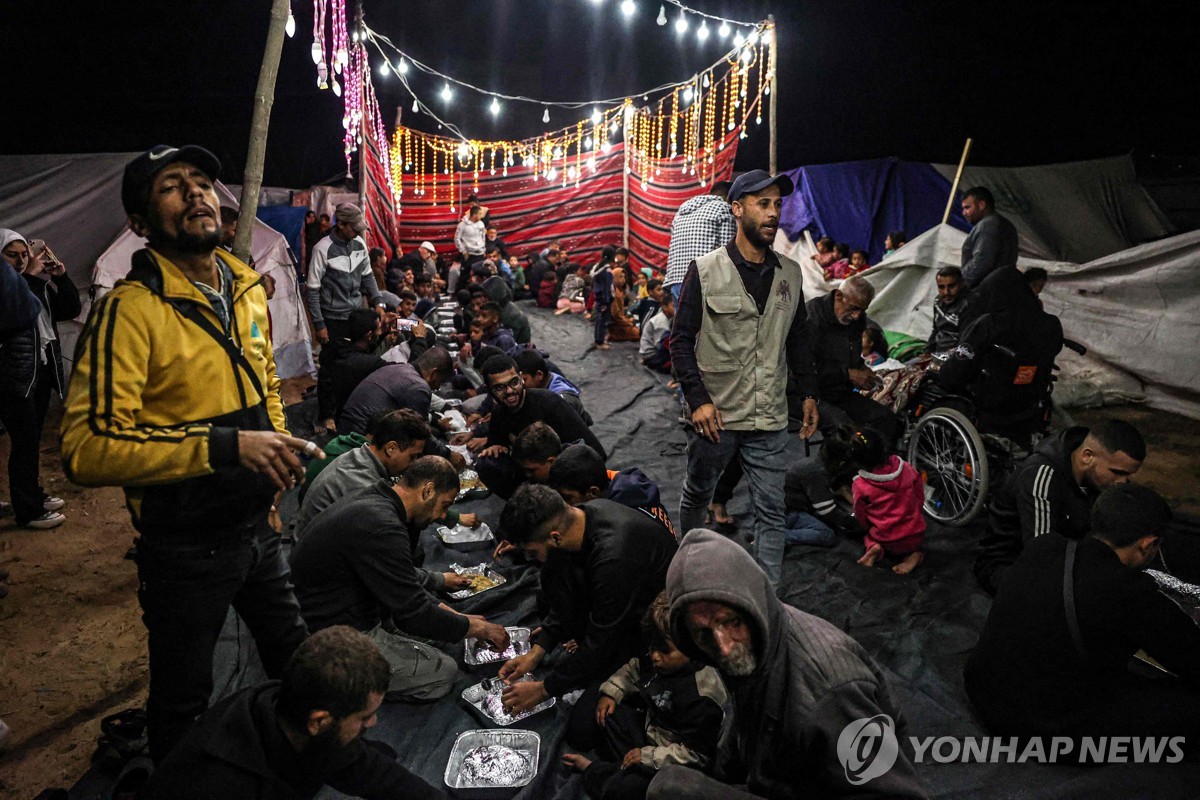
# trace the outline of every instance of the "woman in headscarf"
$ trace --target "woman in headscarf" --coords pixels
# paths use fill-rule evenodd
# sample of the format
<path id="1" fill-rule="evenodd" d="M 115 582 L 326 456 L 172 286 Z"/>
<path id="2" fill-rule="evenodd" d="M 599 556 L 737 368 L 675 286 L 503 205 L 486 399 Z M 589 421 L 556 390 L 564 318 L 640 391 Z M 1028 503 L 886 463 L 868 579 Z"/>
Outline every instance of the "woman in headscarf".
<path id="1" fill-rule="evenodd" d="M 62 397 L 65 389 L 57 322 L 77 317 L 81 311 L 80 293 L 66 273 L 65 267 L 42 242 L 33 247 L 22 235 L 8 229 L 0 229 L 0 268 L 3 272 L 0 306 L 7 311 L 11 301 L 21 308 L 15 316 L 4 314 L 0 323 L 0 418 L 11 439 L 8 467 L 11 501 L 18 526 L 49 530 L 66 521 L 60 510 L 65 505 L 64 500 L 46 495 L 39 482 L 39 456 L 41 435 L 52 389 Z"/>

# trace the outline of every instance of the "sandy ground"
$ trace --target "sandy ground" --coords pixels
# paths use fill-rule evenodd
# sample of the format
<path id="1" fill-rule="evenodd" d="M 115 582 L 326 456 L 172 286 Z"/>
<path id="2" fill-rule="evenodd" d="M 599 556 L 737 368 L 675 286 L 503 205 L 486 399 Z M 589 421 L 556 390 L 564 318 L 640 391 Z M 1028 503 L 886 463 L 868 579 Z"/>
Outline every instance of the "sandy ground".
<path id="1" fill-rule="evenodd" d="M 87 770 L 103 715 L 144 703 L 147 684 L 147 659 L 137 603 L 135 566 L 124 558 L 133 536 L 119 489 L 84 490 L 68 484 L 61 474 L 55 424 L 43 442 L 42 475 L 47 490 L 66 499 L 67 524 L 51 532 L 15 530 L 11 518 L 0 522 L 0 564 L 11 570 L 10 597 L 0 602 L 0 714 L 14 731 L 0 760 L 0 798 L 31 798 L 47 786 L 69 787 Z M 1137 424 L 1151 444 L 1151 455 L 1138 479 L 1167 495 L 1178 508 L 1200 514 L 1200 426 L 1193 421 L 1141 409 L 1125 409 L 1078 412 L 1074 415 L 1084 425 L 1114 414 Z M 7 437 L 0 439 L 0 492 L 7 497 Z M 289 400 L 298 400 L 304 382 L 290 382 L 286 389 Z"/>

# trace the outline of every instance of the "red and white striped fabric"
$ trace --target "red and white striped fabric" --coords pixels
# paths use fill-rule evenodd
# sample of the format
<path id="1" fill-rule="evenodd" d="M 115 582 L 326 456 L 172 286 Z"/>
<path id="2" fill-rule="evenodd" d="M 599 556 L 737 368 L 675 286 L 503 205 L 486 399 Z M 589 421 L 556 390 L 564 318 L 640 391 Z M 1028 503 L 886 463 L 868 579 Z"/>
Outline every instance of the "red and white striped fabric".
<path id="1" fill-rule="evenodd" d="M 412 196 L 412 173 L 405 173 L 398 225 L 399 242 L 405 253 L 427 239 L 442 253 L 454 252 L 453 237 L 466 198 L 474 191 L 489 210 L 490 217 L 510 253 L 525 257 L 555 242 L 562 244 L 575 262 L 588 265 L 597 261 L 604 245 L 621 246 L 623 234 L 623 188 L 624 144 L 617 144 L 606 154 L 597 154 L 595 174 L 585 167 L 585 176 L 576 187 L 574 181 L 549 183 L 531 167 L 509 167 L 507 176 L 480 172 L 477 191 L 470 172 L 449 175 L 427 175 L 424 196 Z M 630 175 L 630 257 L 635 267 L 650 266 L 665 269 L 672 217 L 684 200 L 707 191 L 694 176 L 684 176 L 682 165 L 664 165 L 644 189 L 639 174 Z M 711 168 L 717 180 L 730 179 L 740 130 L 730 133 Z M 433 203 L 435 177 L 438 181 L 438 203 Z M 447 197 L 456 198 L 452 213 Z"/>

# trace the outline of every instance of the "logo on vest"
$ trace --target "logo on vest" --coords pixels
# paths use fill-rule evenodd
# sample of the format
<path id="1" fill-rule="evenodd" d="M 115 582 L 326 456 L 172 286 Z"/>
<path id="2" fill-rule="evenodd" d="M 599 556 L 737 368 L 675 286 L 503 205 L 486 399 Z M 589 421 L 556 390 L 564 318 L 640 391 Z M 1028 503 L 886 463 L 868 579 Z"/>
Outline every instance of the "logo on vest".
<path id="1" fill-rule="evenodd" d="M 790 303 L 792 299 L 791 287 L 786 279 L 781 279 L 776 292 L 778 299 L 782 302 Z"/>

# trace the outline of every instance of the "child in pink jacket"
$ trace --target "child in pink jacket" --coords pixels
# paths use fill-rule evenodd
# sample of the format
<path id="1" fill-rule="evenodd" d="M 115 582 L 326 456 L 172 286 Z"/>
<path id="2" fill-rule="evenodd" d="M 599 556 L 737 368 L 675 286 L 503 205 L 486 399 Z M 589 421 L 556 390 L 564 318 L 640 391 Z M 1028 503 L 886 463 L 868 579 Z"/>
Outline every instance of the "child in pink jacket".
<path id="1" fill-rule="evenodd" d="M 924 560 L 922 550 L 926 524 L 923 514 L 924 488 L 922 479 L 915 469 L 897 455 L 889 454 L 883 436 L 873 429 L 867 428 L 855 433 L 851 441 L 851 457 L 860 470 L 852 485 L 855 518 L 867 532 L 864 538 L 865 553 L 857 562 L 862 565 L 872 567 L 883 554 L 902 560 L 892 568 L 896 574 L 908 574 Z"/>

